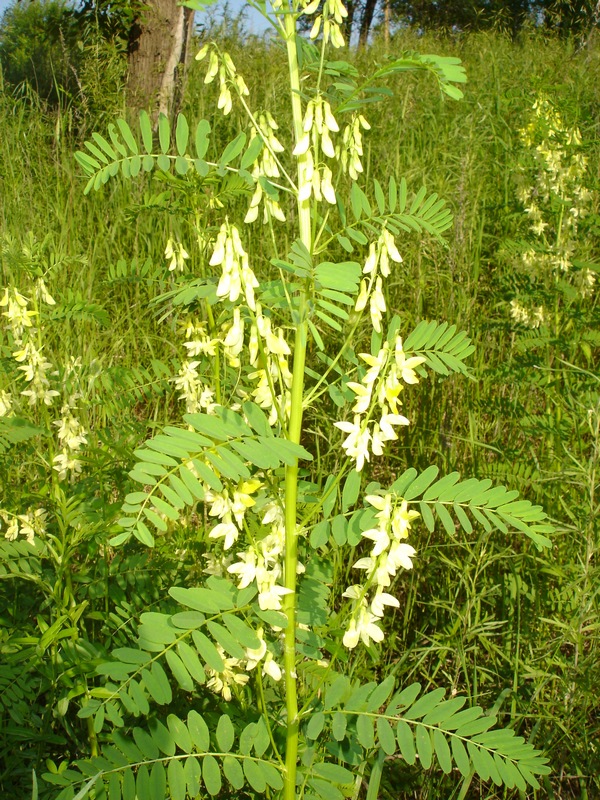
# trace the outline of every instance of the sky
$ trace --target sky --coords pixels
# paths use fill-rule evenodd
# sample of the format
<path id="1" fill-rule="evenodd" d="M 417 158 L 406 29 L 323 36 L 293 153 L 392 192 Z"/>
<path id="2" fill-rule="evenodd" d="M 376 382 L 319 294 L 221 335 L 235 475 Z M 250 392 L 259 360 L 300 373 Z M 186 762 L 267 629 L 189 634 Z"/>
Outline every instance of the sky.
<path id="1" fill-rule="evenodd" d="M 263 33 L 266 28 L 263 17 L 252 9 L 247 9 L 247 17 L 246 28 L 248 32 L 258 34 Z M 227 5 L 233 17 L 247 4 L 242 0 L 219 0 L 215 5 L 215 10 L 222 10 Z M 8 6 L 12 5 L 15 0 L 0 0 L 0 17 Z M 24 5 L 32 0 L 20 0 Z"/>

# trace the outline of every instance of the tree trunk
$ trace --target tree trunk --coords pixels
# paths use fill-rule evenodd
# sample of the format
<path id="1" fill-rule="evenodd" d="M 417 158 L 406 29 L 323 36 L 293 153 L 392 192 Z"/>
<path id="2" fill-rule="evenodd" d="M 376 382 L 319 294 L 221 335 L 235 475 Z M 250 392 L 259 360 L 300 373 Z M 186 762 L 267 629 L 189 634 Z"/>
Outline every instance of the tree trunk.
<path id="1" fill-rule="evenodd" d="M 390 28 L 391 11 L 390 10 L 390 0 L 384 0 L 384 38 L 385 50 L 387 54 L 389 48 Z"/>
<path id="2" fill-rule="evenodd" d="M 366 46 L 377 2 L 377 0 L 365 0 L 363 12 L 361 20 L 358 48 L 360 49 Z"/>
<path id="3" fill-rule="evenodd" d="M 178 97 L 177 89 L 181 84 L 189 56 L 194 17 L 194 11 L 177 5 L 177 0 L 147 0 L 144 10 L 135 20 L 130 32 L 128 51 L 129 65 L 127 87 L 129 107 L 136 109 L 146 108 L 155 122 L 160 111 L 170 117 L 175 111 L 174 105 Z"/>
<path id="4" fill-rule="evenodd" d="M 348 14 L 345 20 L 343 26 L 343 33 L 346 40 L 346 44 L 349 46 L 351 41 L 352 31 L 355 9 L 355 0 L 349 0 L 345 3 Z"/>

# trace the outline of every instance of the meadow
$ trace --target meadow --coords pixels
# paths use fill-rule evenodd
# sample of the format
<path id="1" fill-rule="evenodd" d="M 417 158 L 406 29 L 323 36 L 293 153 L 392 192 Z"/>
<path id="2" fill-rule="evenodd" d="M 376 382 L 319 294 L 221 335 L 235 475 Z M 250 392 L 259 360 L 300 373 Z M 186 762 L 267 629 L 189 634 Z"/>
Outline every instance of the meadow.
<path id="1" fill-rule="evenodd" d="M 538 790 L 505 789 L 475 778 L 420 769 L 392 756 L 379 788 L 381 798 L 592 798 L 600 796 L 600 596 L 599 547 L 600 391 L 598 369 L 600 322 L 596 277 L 600 261 L 600 55 L 597 38 L 583 44 L 526 31 L 513 41 L 496 32 L 446 37 L 405 32 L 343 56 L 366 74 L 390 54 L 412 51 L 460 57 L 468 75 L 461 102 L 444 97 L 428 76 L 394 75 L 384 81 L 391 95 L 368 109 L 371 131 L 364 131 L 364 177 L 404 178 L 413 193 L 423 185 L 446 200 L 454 219 L 441 241 L 423 232 L 396 236 L 403 262 L 395 265 L 385 289 L 387 307 L 408 331 L 423 319 L 445 321 L 466 332 L 476 348 L 468 360 L 469 376 L 432 374 L 412 388 L 403 409 L 413 424 L 401 432 L 384 459 L 365 465 L 368 478 L 386 484 L 412 466 L 492 480 L 542 506 L 555 525 L 551 550 L 539 551 L 521 533 L 493 531 L 483 523 L 467 531 L 415 525 L 418 563 L 393 586 L 401 605 L 390 613 L 383 644 L 354 656 L 352 674 L 395 675 L 403 685 L 445 686 L 498 715 L 499 720 L 546 753 L 551 769 Z M 33 406 L 19 394 L 25 385 L 14 356 L 6 313 L 0 326 L 0 789 L 17 797 L 30 797 L 35 769 L 37 797 L 57 797 L 71 760 L 103 749 L 103 722 L 77 713 L 107 676 L 95 670 L 113 648 L 131 646 L 142 612 L 172 609 L 169 586 L 192 586 L 204 579 L 207 514 L 194 509 L 148 548 L 135 539 L 120 548 L 109 545 L 126 496 L 137 489 L 129 474 L 142 444 L 166 425 L 179 425 L 185 408 L 175 381 L 181 368 L 187 309 L 182 290 L 225 217 L 242 218 L 252 192 L 233 179 L 209 205 L 156 171 L 134 183 L 115 179 L 84 197 L 85 176 L 73 153 L 125 111 L 120 63 L 112 53 L 88 54 L 79 94 L 50 108 L 30 92 L 0 84 L 0 292 L 16 289 L 28 298 L 41 277 L 52 304 L 37 285 L 38 313 L 30 320 L 47 361 L 47 385 L 62 396 Z M 229 53 L 249 88 L 252 107 L 270 109 L 287 144 L 292 119 L 282 87 L 283 55 L 277 45 L 241 34 L 232 26 L 209 31 Z M 204 69 L 193 63 L 181 107 L 192 128 L 207 118 L 221 148 L 245 125 L 237 105 L 226 118 L 215 109 L 218 87 L 203 84 Z M 306 429 L 325 475 L 339 466 L 341 437 L 329 416 L 307 411 Z M 268 272 L 271 243 L 282 254 L 290 249 L 286 226 L 246 226 L 244 244 L 252 262 Z M 370 330 L 356 329 L 355 352 L 368 347 Z M 349 574 L 351 558 L 336 551 L 336 569 Z M 192 693 L 174 692 L 173 707 L 185 707 Z M 178 258 L 184 272 L 168 269 Z"/>

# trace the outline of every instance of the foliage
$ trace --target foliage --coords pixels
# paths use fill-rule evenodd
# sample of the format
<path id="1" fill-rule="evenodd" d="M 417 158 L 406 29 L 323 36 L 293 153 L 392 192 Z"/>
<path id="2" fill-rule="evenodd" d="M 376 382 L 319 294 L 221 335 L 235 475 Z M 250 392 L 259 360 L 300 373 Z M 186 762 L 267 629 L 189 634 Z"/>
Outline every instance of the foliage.
<path id="1" fill-rule="evenodd" d="M 57 101 L 57 86 L 72 86 L 73 78 L 69 63 L 70 54 L 74 53 L 76 33 L 73 22 L 71 9 L 61 0 L 44 0 L 44 2 L 29 3 L 25 6 L 15 3 L 4 12 L 0 26 L 0 61 L 4 78 L 9 84 L 16 85 L 27 82 L 34 87 L 42 98 Z"/>
<path id="2" fill-rule="evenodd" d="M 455 532 L 449 537 L 439 515 L 431 533 L 418 521 L 409 535 L 419 552 L 414 567 L 396 587 L 401 608 L 386 613 L 385 641 L 331 668 L 362 684 L 392 673 L 403 687 L 418 681 L 427 692 L 444 683 L 455 697 L 469 697 L 530 741 L 544 746 L 553 766 L 552 776 L 542 776 L 544 794 L 594 794 L 598 769 L 596 695 L 592 680 L 598 655 L 596 578 L 594 570 L 596 416 L 595 345 L 591 342 L 591 363 L 579 348 L 569 366 L 551 341 L 537 350 L 536 365 L 561 364 L 560 383 L 533 382 L 534 369 L 515 357 L 505 278 L 519 274 L 514 260 L 498 258 L 498 241 L 524 239 L 522 207 L 512 200 L 517 161 L 525 163 L 518 130 L 527 124 L 539 81 L 547 86 L 564 119 L 579 126 L 590 166 L 597 164 L 597 149 L 590 134 L 597 72 L 592 52 L 571 53 L 553 40 L 530 39 L 524 49 L 492 36 L 443 43 L 444 52 L 466 60 L 471 84 L 462 104 L 441 104 L 429 85 L 389 79 L 399 103 L 373 105 L 368 117 L 379 136 L 365 139 L 370 173 L 363 187 L 372 210 L 378 208 L 373 177 L 379 174 L 387 204 L 390 175 L 406 177 L 409 206 L 422 179 L 455 210 L 455 226 L 446 230 L 447 248 L 424 236 L 397 235 L 405 261 L 385 290 L 387 307 L 402 313 L 402 331 L 407 333 L 424 317 L 440 320 L 452 315 L 477 346 L 466 362 L 479 380 L 434 372 L 405 398 L 406 416 L 414 421 L 383 459 L 364 464 L 363 488 L 373 478 L 386 488 L 412 463 L 420 474 L 435 460 L 444 473 L 459 471 L 518 488 L 564 522 L 551 555 L 530 548 L 520 534 L 488 532 L 473 519 L 469 535 L 449 504 Z M 35 228 L 40 244 L 49 230 L 54 236 L 36 254 L 49 288 L 61 307 L 68 289 L 105 309 L 110 323 L 44 312 L 45 353 L 58 368 L 85 345 L 86 376 L 93 380 L 91 440 L 78 493 L 104 484 L 116 518 L 126 493 L 151 490 L 126 476 L 143 441 L 162 435 L 164 423 L 183 431 L 172 383 L 184 357 L 178 341 L 202 339 L 183 330 L 183 320 L 203 303 L 198 261 L 210 258 L 189 222 L 196 206 L 214 238 L 223 213 L 209 199 L 222 198 L 229 216 L 246 214 L 251 187 L 205 183 L 201 197 L 182 185 L 176 193 L 155 167 L 156 183 L 109 181 L 99 193 L 73 203 L 82 187 L 71 183 L 69 141 L 55 138 L 55 122 L 5 97 L 1 163 L 2 179 L 15 189 L 4 193 L 0 219 L 16 236 L 15 253 L 27 242 L 20 231 Z M 97 651 L 63 670 L 53 654 L 69 647 L 68 635 L 35 658 L 33 651 L 51 607 L 25 575 L 38 573 L 25 536 L 8 545 L 20 548 L 3 563 L 17 576 L 0 582 L 14 626 L 8 654 L 3 626 L 3 660 L 9 662 L 12 700 L 3 719 L 4 788 L 27 796 L 32 764 L 57 776 L 94 747 L 93 725 L 75 715 L 86 695 L 67 697 L 84 665 L 88 689 L 99 692 L 115 681 L 95 664 L 119 663 L 119 648 L 139 649 L 136 618 L 149 610 L 170 618 L 179 611 L 166 587 L 202 585 L 207 547 L 199 535 L 201 501 L 189 516 L 185 507 L 164 533 L 152 528 L 157 545 L 149 554 L 134 540 L 100 558 L 85 538 L 72 542 L 75 602 L 90 600 L 78 624 Z M 392 758 L 370 757 L 371 769 L 349 764 L 357 785 L 380 773 L 379 796 L 447 796 L 460 773 L 408 765 L 396 752 Z M 284 104 L 271 91 L 282 75 L 279 51 L 257 42 L 246 52 L 230 41 L 231 55 L 246 78 L 257 106 L 274 103 L 282 130 L 289 128 Z M 338 433 L 325 418 L 347 401 L 335 391 L 307 410 L 306 446 L 317 456 L 307 468 L 335 477 L 345 462 Z M 193 75 L 186 115 L 193 130 L 200 115 L 210 120 L 213 164 L 241 128 L 236 106 L 226 119 L 213 113 L 212 84 L 197 93 Z M 44 452 L 49 438 L 28 433 L 26 441 L 8 441 L 2 482 L 17 499 L 26 484 L 39 488 L 40 478 L 32 479 L 33 450 Z M 331 509 L 329 567 L 351 575 L 347 549 L 358 531 L 344 522 L 358 511 L 378 509 L 364 503 Z M 315 571 L 301 580 L 303 613 L 317 612 L 327 591 L 328 609 L 341 609 L 340 595 L 330 591 L 332 573 Z M 230 708 L 204 685 L 195 684 L 195 707 L 214 733 L 219 717 L 246 698 L 249 689 L 235 683 Z M 170 714 L 187 724 L 190 696 L 160 656 L 174 696 L 170 705 L 160 706 L 147 694 L 151 717 L 158 717 L 169 731 Z M 267 228 L 244 227 L 246 247 L 270 271 Z M 4 285 L 17 285 L 26 296 L 31 289 L 23 260 L 2 261 Z M 309 523 L 307 550 L 316 559 L 324 533 L 316 515 Z M 279 259 L 297 268 L 284 226 L 276 226 Z M 155 731 L 155 725 L 120 708 L 130 742 L 133 728 Z M 328 493 L 327 502 L 351 502 L 353 482 L 342 481 Z M 588 260 L 595 260 L 594 202 L 585 239 Z M 328 349 L 341 334 L 316 317 Z M 106 716 L 98 742 L 104 749 L 113 735 L 113 722 Z M 480 795 L 479 777 L 461 779 L 463 793 Z M 54 561 L 44 555 L 40 562 L 50 585 L 56 582 Z M 441 48 L 440 42 L 415 42 L 406 34 L 406 50 Z M 101 543 L 126 531 L 106 523 L 97 537 Z M 176 267 L 169 273 L 162 251 L 171 238 Z M 24 407 L 18 414 L 30 428 L 47 429 Z M 546 415 L 545 396 L 561 400 L 561 414 Z M 312 353 L 308 366 L 319 376 L 328 365 Z M 356 363 L 344 359 L 341 379 L 353 380 Z M 366 339 L 355 351 L 371 352 L 364 321 L 355 334 Z M 303 497 L 322 499 L 306 474 Z M 336 237 L 338 257 L 361 259 L 361 245 L 347 256 Z M 38 780 L 40 793 L 55 796 L 57 785 Z M 381 655 L 380 673 L 372 676 L 372 648 Z M 320 673 L 306 669 L 306 684 L 317 688 Z M 178 244 L 191 255 L 177 272 Z M 320 644 L 305 639 L 298 643 L 310 653 Z M 507 790 L 486 786 L 488 796 L 503 796 Z M 26 514 L 32 495 L 13 510 Z M 349 195 L 345 195 L 348 218 L 354 220 Z M 368 74 L 379 68 L 368 55 Z M 322 735 L 331 736 L 327 714 Z M 271 682 L 263 676 L 269 702 Z M 337 644 L 345 630 L 340 618 Z"/>

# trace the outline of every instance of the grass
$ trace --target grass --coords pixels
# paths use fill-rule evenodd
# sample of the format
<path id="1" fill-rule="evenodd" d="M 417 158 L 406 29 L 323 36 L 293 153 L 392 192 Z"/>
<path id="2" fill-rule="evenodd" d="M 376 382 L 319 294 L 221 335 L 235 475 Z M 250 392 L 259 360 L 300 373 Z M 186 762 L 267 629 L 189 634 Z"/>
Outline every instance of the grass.
<path id="1" fill-rule="evenodd" d="M 514 197 L 523 154 L 518 135 L 540 90 L 551 96 L 567 122 L 581 129 L 595 199 L 582 247 L 586 260 L 598 260 L 600 158 L 598 141 L 600 58 L 597 49 L 526 33 L 515 42 L 491 33 L 444 39 L 405 32 L 391 41 L 391 53 L 406 49 L 460 56 L 470 77 L 463 102 L 442 101 L 426 80 L 395 81 L 394 99 L 371 109 L 365 175 L 403 175 L 416 190 L 422 183 L 448 200 L 456 219 L 445 245 L 409 236 L 400 246 L 405 263 L 389 283 L 388 307 L 401 315 L 407 332 L 420 318 L 445 319 L 467 330 L 477 346 L 472 362 L 473 381 L 433 379 L 421 385 L 406 408 L 413 424 L 376 477 L 435 462 L 442 470 L 493 478 L 541 504 L 560 526 L 552 552 L 540 555 L 515 535 L 433 533 L 419 544 L 419 566 L 397 590 L 402 602 L 383 652 L 383 663 L 409 683 L 415 679 L 429 686 L 447 685 L 489 708 L 549 753 L 554 771 L 538 797 L 595 797 L 600 790 L 600 727 L 597 694 L 600 658 L 598 546 L 598 465 L 600 442 L 600 396 L 595 368 L 599 343 L 590 337 L 587 349 L 568 335 L 576 327 L 598 330 L 598 306 L 594 295 L 583 309 L 565 306 L 566 334 L 528 347 L 529 334 L 511 324 L 507 304 L 519 275 L 505 248 L 523 235 L 523 210 Z M 50 111 L 30 95 L 13 96 L 5 85 L 0 94 L 0 234 L 6 242 L 2 258 L 2 285 L 24 285 L 26 263 L 50 267 L 47 282 L 60 307 L 45 329 L 48 359 L 57 365 L 81 356 L 86 387 L 85 428 L 97 432 L 84 480 L 102 487 L 103 504 L 63 498 L 64 545 L 74 580 L 58 569 L 55 585 L 28 597 L 25 580 L 2 581 L 0 644 L 10 668 L 12 699 L 0 719 L 0 788 L 27 796 L 31 768 L 78 753 L 86 736 L 72 709 L 93 682 L 93 662 L 114 644 L 125 643 L 132 618 L 160 600 L 178 573 L 192 578 L 199 568 L 178 549 L 198 550 L 183 531 L 150 556 L 141 552 L 111 553 L 102 530 L 119 508 L 133 451 L 155 425 L 179 417 L 178 401 L 156 362 L 172 371 L 179 356 L 173 319 L 161 322 L 150 301 L 170 287 L 162 253 L 169 234 L 176 231 L 194 256 L 199 252 L 186 217 L 160 207 L 161 184 L 123 185 L 117 181 L 83 199 L 83 183 L 71 154 L 96 120 L 79 118 L 74 106 Z M 269 107 L 281 122 L 281 140 L 289 144 L 288 113 L 278 96 L 278 50 L 264 42 L 232 38 L 224 43 L 251 89 L 253 106 Z M 40 454 L 30 442 L 22 447 L 21 461 L 0 453 L 5 507 L 39 498 L 42 487 Z M 387 771 L 382 788 L 390 797 L 459 797 L 458 782 L 408 768 L 398 761 Z M 191 122 L 206 116 L 221 142 L 234 138 L 241 118 L 215 116 L 213 90 L 192 70 L 183 107 Z M 326 461 L 334 465 L 340 448 L 327 421 L 313 420 Z M 263 257 L 263 232 L 259 226 L 249 230 L 247 248 L 258 265 Z M 383 57 L 384 44 L 375 42 L 369 51 L 351 57 L 364 67 Z M 511 797 L 473 783 L 462 788 L 471 797 Z M 48 626 L 60 621 L 63 638 L 44 637 Z M 221 210 L 212 210 L 202 224 L 218 227 Z M 0 383 L 9 358 L 2 340 Z M 69 639 L 71 627 L 80 630 L 85 645 Z M 279 248 L 286 253 L 285 230 L 279 230 Z M 21 256 L 30 235 L 32 258 Z M 13 676 L 29 660 L 24 679 Z M 247 200 L 232 200 L 231 214 Z M 109 97 L 114 110 L 124 99 Z"/>

